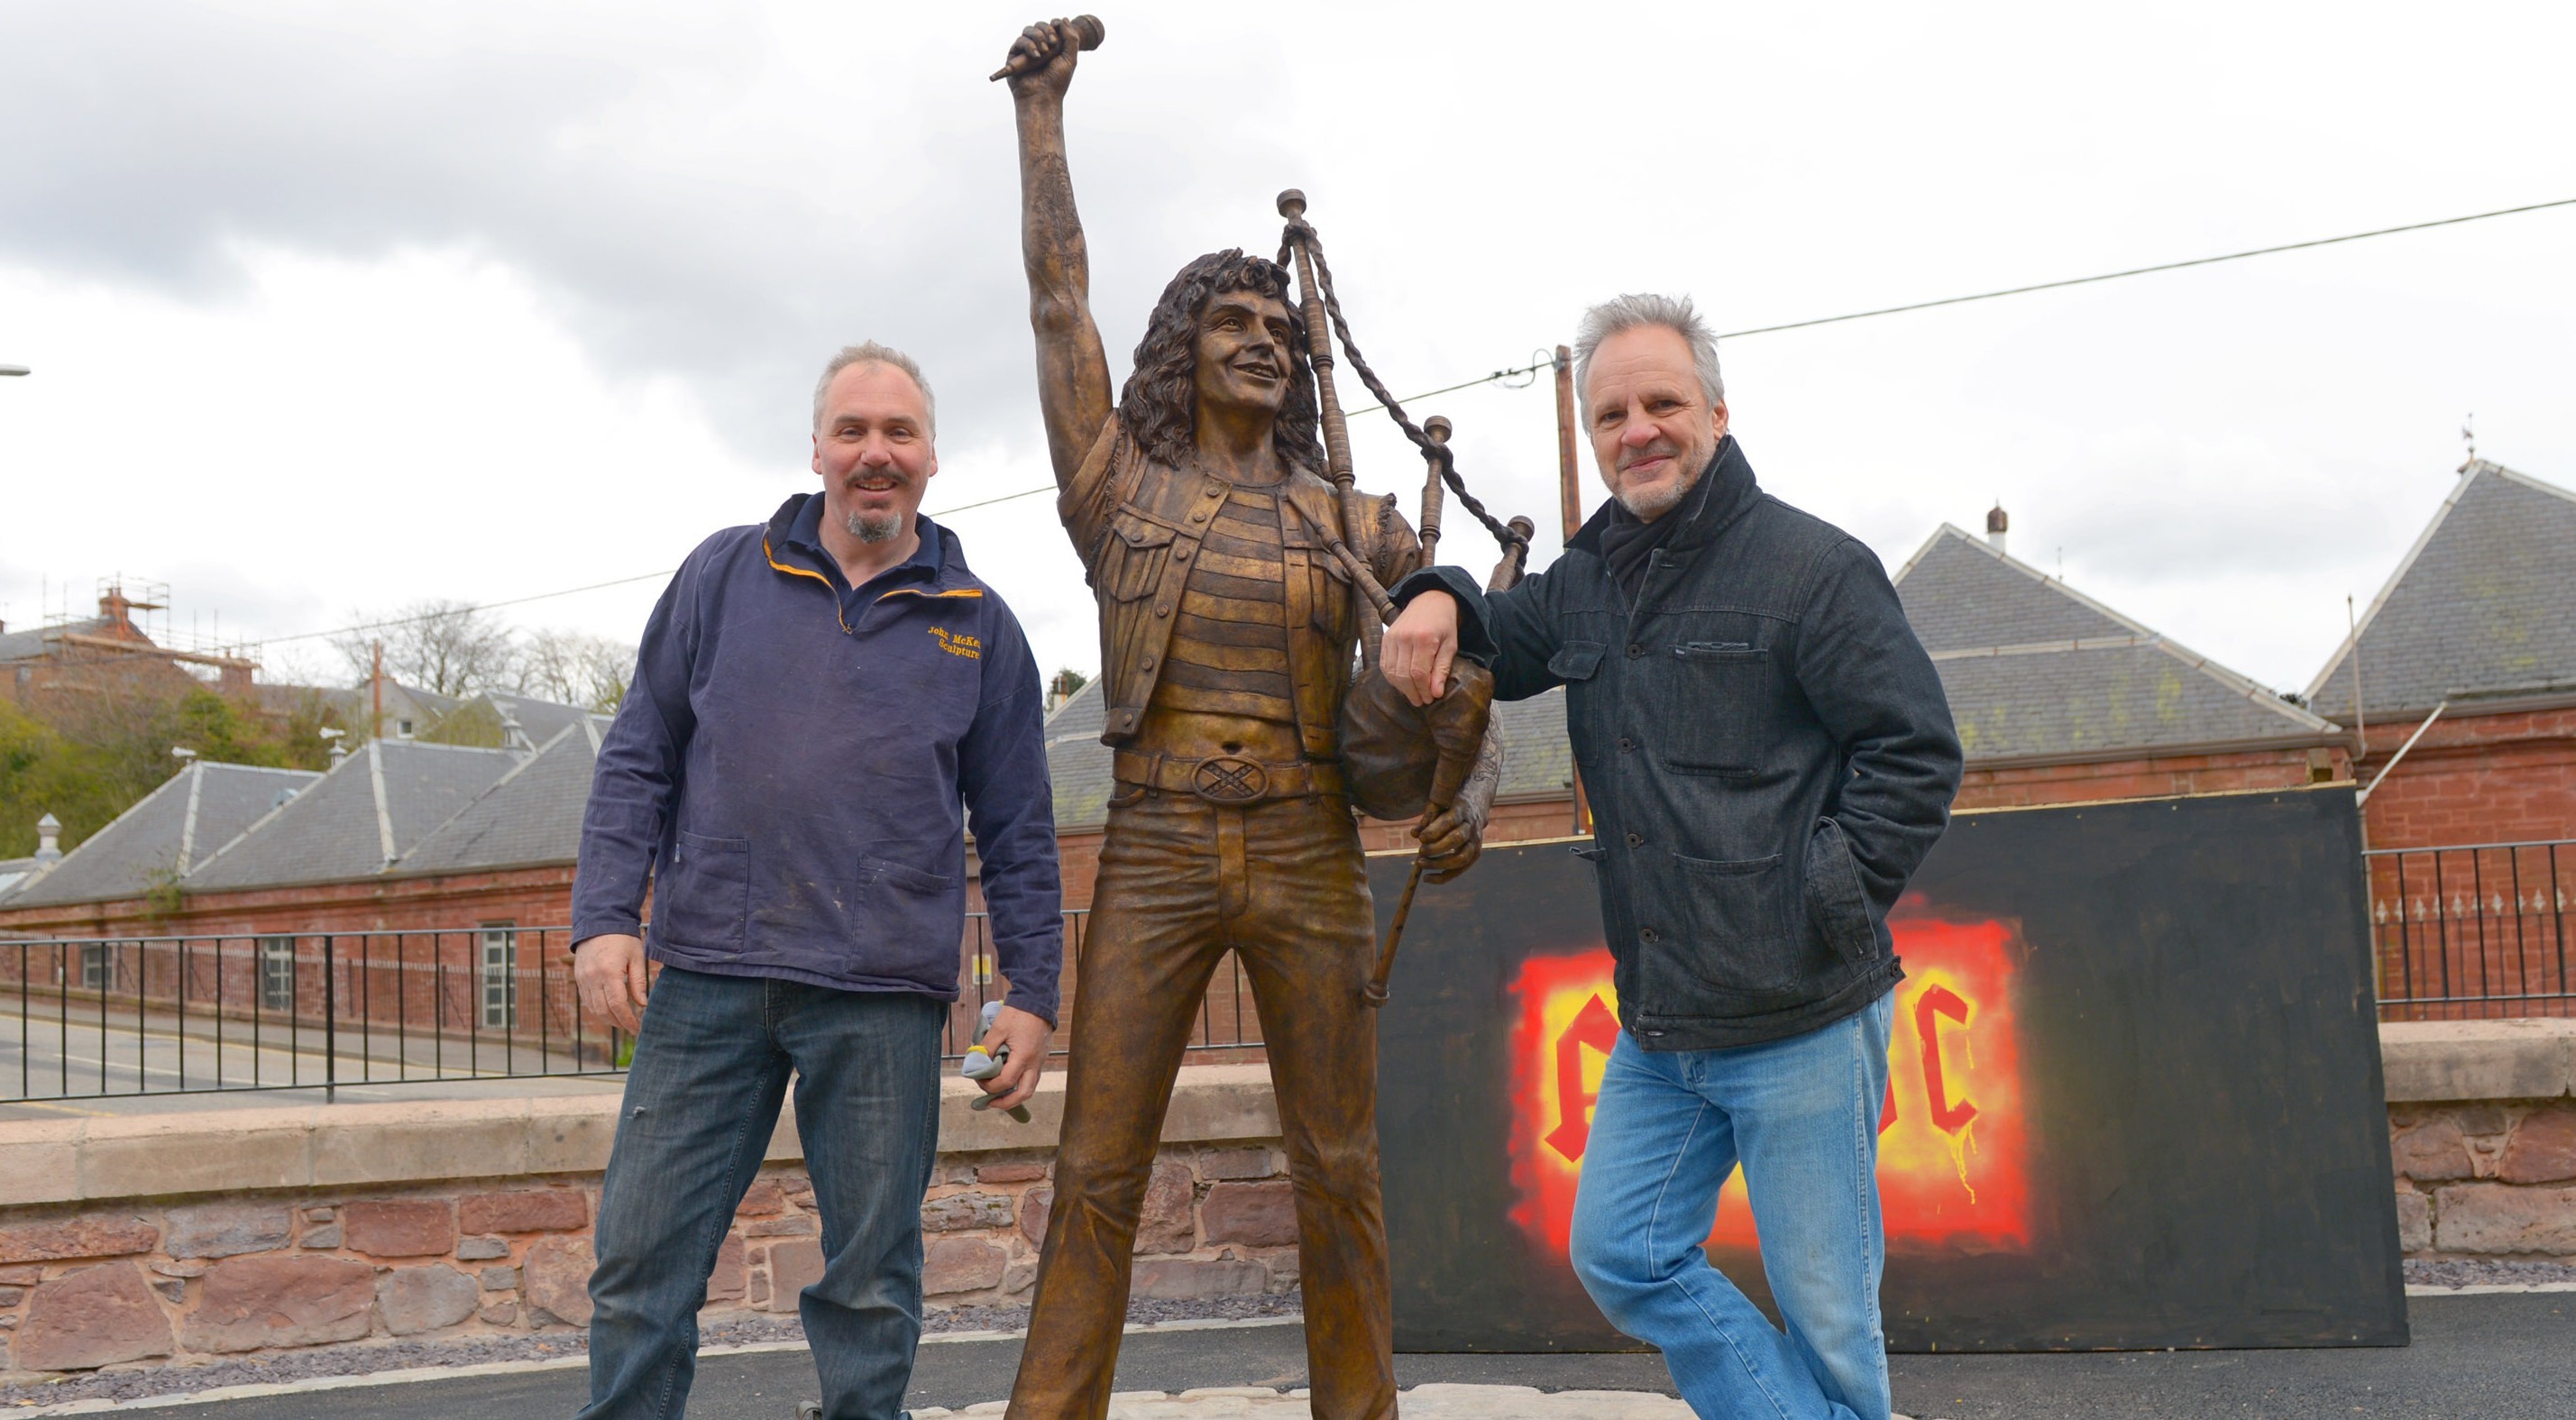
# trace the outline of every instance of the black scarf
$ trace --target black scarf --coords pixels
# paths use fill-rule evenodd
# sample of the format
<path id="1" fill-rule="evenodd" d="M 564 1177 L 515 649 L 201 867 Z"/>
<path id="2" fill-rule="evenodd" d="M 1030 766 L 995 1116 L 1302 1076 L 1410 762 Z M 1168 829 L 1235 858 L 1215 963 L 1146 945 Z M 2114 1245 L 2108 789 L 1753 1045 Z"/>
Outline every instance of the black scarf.
<path id="1" fill-rule="evenodd" d="M 1614 499 L 1610 520 L 1598 536 L 1598 550 L 1613 580 L 1633 607 L 1655 550 L 1666 545 L 1680 528 L 1694 520 L 1706 498 L 1717 459 L 1713 456 L 1693 487 L 1673 507 L 1651 522 L 1641 520 Z"/>

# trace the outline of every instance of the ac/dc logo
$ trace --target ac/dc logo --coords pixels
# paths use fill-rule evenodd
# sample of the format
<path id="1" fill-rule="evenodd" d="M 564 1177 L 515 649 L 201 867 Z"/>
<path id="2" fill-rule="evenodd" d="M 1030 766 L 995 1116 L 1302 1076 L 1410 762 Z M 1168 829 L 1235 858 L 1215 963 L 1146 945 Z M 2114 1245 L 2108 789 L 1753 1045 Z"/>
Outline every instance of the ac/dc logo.
<path id="1" fill-rule="evenodd" d="M 1909 978 L 1898 986 L 1888 1089 L 1881 1115 L 1879 1177 L 1886 1228 L 1892 1243 L 1973 1240 L 1984 1247 L 2027 1247 L 2028 1184 L 2012 991 L 2011 929 L 2001 922 L 1957 923 L 1917 918 L 1890 921 Z M 1527 958 L 1514 982 L 1512 1174 L 1520 1198 L 1511 1216 L 1529 1234 L 1562 1256 L 1604 1063 L 1618 1035 L 1610 952 L 1599 948 L 1573 954 Z M 1749 1247 L 1756 1241 L 1740 1171 L 1725 1184 L 1710 1244 Z"/>

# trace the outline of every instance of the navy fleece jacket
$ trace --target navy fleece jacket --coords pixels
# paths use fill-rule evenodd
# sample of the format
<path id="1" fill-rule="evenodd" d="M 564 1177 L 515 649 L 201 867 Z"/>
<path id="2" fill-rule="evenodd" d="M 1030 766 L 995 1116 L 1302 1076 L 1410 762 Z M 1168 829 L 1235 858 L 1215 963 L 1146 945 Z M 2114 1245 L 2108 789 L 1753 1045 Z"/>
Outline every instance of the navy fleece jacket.
<path id="1" fill-rule="evenodd" d="M 690 554 L 657 604 L 642 638 L 634 682 L 602 744 L 586 812 L 573 897 L 574 939 L 637 931 L 649 874 L 655 910 L 643 935 L 652 958 L 688 970 L 956 998 L 966 893 L 964 835 L 971 815 L 998 965 L 1009 982 L 1008 1003 L 1053 1022 L 1057 1014 L 1062 941 L 1060 884 L 1036 665 L 1012 612 L 969 571 L 955 535 L 920 517 L 921 547 L 912 559 L 852 589 L 819 539 L 820 493 L 791 497 L 767 523 L 719 531 Z"/>

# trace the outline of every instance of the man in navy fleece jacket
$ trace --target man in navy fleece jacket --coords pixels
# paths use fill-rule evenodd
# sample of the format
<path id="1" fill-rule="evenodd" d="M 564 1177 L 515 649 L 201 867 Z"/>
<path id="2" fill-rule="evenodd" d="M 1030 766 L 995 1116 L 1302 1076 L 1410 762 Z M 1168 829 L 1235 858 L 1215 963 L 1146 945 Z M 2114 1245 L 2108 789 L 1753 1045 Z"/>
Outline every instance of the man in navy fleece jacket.
<path id="1" fill-rule="evenodd" d="M 836 355 L 816 391 L 814 465 L 823 489 L 789 499 L 767 523 L 719 531 L 688 556 L 644 631 L 634 683 L 600 749 L 574 888 L 575 975 L 584 1008 L 638 1035 L 599 1207 L 588 1420 L 678 1414 L 693 1378 L 697 1311 L 734 1211 L 757 1174 L 792 1072 L 797 1121 L 822 1223 L 823 1274 L 798 1299 L 831 1418 L 887 1420 L 899 1414 L 920 1329 L 921 1205 L 936 1153 L 941 1029 L 958 987 L 965 890 L 964 828 L 971 814 L 997 958 L 1009 988 L 987 1047 L 1010 1046 L 1009 1064 L 982 1088 L 1005 1108 L 1035 1093 L 1057 1010 L 1061 953 L 1060 893 L 1038 674 L 1018 622 L 966 566 L 957 537 L 916 512 L 936 465 L 932 393 L 911 359 L 871 342 Z M 663 965 L 645 1009 L 647 957 Z M 649 874 L 654 912 L 638 924 Z"/>

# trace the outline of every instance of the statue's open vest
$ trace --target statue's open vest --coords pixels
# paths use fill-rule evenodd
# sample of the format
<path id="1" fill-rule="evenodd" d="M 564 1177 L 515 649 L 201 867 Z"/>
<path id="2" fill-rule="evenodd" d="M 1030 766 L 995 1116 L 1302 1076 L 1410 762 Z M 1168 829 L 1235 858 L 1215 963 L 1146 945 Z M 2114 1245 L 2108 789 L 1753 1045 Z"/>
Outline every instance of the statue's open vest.
<path id="1" fill-rule="evenodd" d="M 1128 436 L 1114 415 L 1079 471 L 1060 493 L 1059 509 L 1099 604 L 1105 702 L 1104 743 L 1123 747 L 1138 731 L 1166 660 L 1190 567 L 1230 489 L 1227 481 L 1152 461 Z M 1358 611 L 1347 575 L 1326 548 L 1318 530 L 1339 528 L 1333 485 L 1303 467 L 1294 469 L 1281 498 L 1281 565 L 1296 727 L 1307 760 L 1332 760 L 1338 755 L 1337 716 L 1353 673 Z M 1389 585 L 1414 569 L 1420 546 L 1389 499 L 1370 503 L 1380 516 L 1353 541 L 1353 550 Z"/>

